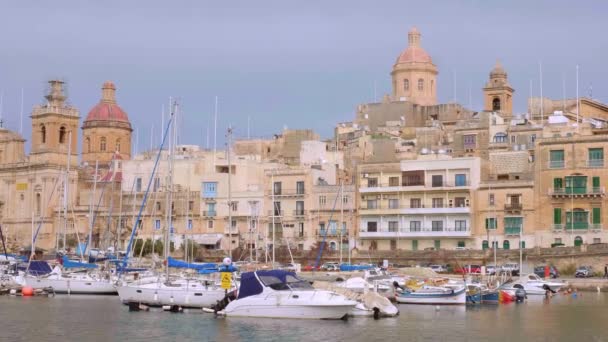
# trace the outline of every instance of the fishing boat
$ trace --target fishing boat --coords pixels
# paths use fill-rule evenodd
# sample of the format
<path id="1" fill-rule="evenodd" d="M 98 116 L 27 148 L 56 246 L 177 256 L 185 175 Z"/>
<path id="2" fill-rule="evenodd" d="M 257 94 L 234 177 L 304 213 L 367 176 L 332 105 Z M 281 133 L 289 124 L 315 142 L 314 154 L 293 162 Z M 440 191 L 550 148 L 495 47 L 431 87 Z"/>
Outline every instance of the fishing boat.
<path id="1" fill-rule="evenodd" d="M 400 303 L 411 304 L 466 304 L 466 289 L 464 285 L 458 284 L 447 284 L 442 286 L 436 286 L 424 285 L 418 289 L 404 288 L 396 288 L 396 301 Z"/>
<path id="2" fill-rule="evenodd" d="M 527 295 L 545 295 L 548 289 L 552 292 L 556 292 L 560 290 L 566 284 L 562 282 L 548 281 L 541 279 L 538 275 L 534 274 L 528 274 L 528 275 L 521 277 L 517 280 L 504 284 L 500 289 L 506 290 L 510 290 L 515 291 L 518 289 L 523 289 Z"/>
<path id="3" fill-rule="evenodd" d="M 224 308 L 218 308 L 218 314 L 222 314 L 228 317 L 254 317 L 277 318 L 308 319 L 345 319 L 358 303 L 332 291 L 314 289 L 309 283 L 298 278 L 295 273 L 282 270 L 267 270 L 265 271 L 246 272 L 241 275 L 241 282 L 237 299 L 231 302 Z"/>
<path id="4" fill-rule="evenodd" d="M 476 283 L 471 284 L 467 284 L 466 304 L 499 304 L 499 291 L 490 289 L 486 286 L 482 284 Z"/>

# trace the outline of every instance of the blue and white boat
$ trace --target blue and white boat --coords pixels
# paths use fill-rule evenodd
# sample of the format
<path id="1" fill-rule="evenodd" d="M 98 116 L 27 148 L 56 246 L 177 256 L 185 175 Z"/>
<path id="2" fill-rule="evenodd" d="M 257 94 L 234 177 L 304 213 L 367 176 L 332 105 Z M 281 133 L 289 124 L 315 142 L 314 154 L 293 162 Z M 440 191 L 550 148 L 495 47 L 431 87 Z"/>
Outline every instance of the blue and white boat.
<path id="1" fill-rule="evenodd" d="M 474 283 L 472 284 L 467 284 L 466 304 L 499 304 L 499 292 L 496 290 L 492 290 L 482 284 Z"/>
<path id="2" fill-rule="evenodd" d="M 460 284 L 448 284 L 441 286 L 433 286 L 425 285 L 420 288 L 415 290 L 407 288 L 403 290 L 397 289 L 396 294 L 396 301 L 400 303 L 409 304 L 466 304 L 466 289 L 464 285 Z"/>

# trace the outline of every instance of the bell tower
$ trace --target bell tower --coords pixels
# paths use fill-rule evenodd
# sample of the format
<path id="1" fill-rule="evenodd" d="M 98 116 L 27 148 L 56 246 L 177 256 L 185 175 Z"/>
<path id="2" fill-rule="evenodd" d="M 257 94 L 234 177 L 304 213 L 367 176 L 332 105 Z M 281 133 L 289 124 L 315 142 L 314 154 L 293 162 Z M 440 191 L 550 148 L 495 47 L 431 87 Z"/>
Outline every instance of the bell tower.
<path id="1" fill-rule="evenodd" d="M 52 80 L 47 83 L 49 83 L 48 92 L 45 98 L 47 103 L 42 105 L 37 105 L 33 108 L 31 116 L 32 127 L 31 140 L 31 152 L 30 157 L 33 162 L 47 163 L 65 166 L 67 162 L 68 147 L 71 147 L 71 154 L 70 163 L 75 167 L 78 163 L 78 135 L 79 113 L 77 109 L 66 103 L 67 96 L 64 93 L 64 82 L 60 80 Z"/>
<path id="2" fill-rule="evenodd" d="M 484 95 L 484 110 L 496 112 L 503 115 L 505 118 L 509 118 L 513 115 L 512 108 L 512 103 L 514 90 L 508 82 L 507 73 L 499 61 L 497 61 L 496 65 L 490 73 L 488 81 L 483 89 Z"/>

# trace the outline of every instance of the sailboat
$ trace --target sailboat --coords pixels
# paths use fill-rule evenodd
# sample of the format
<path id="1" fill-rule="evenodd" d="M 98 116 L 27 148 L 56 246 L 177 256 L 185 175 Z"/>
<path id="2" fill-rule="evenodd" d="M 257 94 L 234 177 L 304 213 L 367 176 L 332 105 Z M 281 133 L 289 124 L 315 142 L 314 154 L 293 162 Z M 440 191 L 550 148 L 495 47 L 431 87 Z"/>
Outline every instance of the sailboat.
<path id="1" fill-rule="evenodd" d="M 175 118 L 175 109 L 177 104 L 173 101 L 171 115 L 166 127 L 156 160 L 136 222 L 133 227 L 129 244 L 127 249 L 128 253 L 125 257 L 123 267 L 126 267 L 128 256 L 131 252 L 131 248 L 135 232 L 141 218 L 141 212 L 145 205 L 149 190 L 170 128 L 172 128 L 169 143 L 168 174 L 168 182 L 166 224 L 164 235 L 164 245 L 165 273 L 127 283 L 124 279 L 116 286 L 121 301 L 125 304 L 133 302 L 153 306 L 169 306 L 176 305 L 184 307 L 202 308 L 212 306 L 225 297 L 226 290 L 222 289 L 214 279 L 203 279 L 195 277 L 172 277 L 169 272 L 169 249 L 170 242 L 169 235 L 171 227 L 173 227 L 171 209 L 173 186 L 173 171 L 175 131 L 176 125 L 171 126 Z"/>

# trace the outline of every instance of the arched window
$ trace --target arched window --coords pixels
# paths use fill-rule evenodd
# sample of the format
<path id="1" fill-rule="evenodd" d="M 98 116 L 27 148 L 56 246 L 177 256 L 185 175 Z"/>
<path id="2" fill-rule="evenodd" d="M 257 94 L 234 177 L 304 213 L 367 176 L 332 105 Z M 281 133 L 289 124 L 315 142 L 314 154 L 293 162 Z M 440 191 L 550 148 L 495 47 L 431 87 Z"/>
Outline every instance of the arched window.
<path id="1" fill-rule="evenodd" d="M 106 139 L 105 137 L 101 137 L 100 142 L 100 151 L 106 151 Z"/>
<path id="2" fill-rule="evenodd" d="M 497 143 L 507 143 L 508 138 L 506 133 L 500 132 L 494 136 L 494 142 Z"/>
<path id="3" fill-rule="evenodd" d="M 482 243 L 482 249 L 485 250 L 489 248 L 489 244 L 488 240 L 483 240 Z"/>
<path id="4" fill-rule="evenodd" d="M 500 99 L 498 98 L 494 98 L 492 102 L 492 107 L 494 111 L 498 111 L 501 110 L 501 106 Z"/>
<path id="5" fill-rule="evenodd" d="M 503 249 L 505 250 L 509 250 L 510 248 L 510 244 L 509 240 L 504 240 L 503 243 Z"/>
<path id="6" fill-rule="evenodd" d="M 409 90 L 409 81 L 408 79 L 404 79 L 404 90 L 407 91 Z"/>
<path id="7" fill-rule="evenodd" d="M 90 153 L 91 151 L 91 142 L 89 137 L 88 136 L 85 140 L 85 145 L 87 153 Z"/>
<path id="8" fill-rule="evenodd" d="M 41 125 L 41 142 L 42 144 L 46 143 L 46 127 L 43 125 Z"/>
<path id="9" fill-rule="evenodd" d="M 36 212 L 39 217 L 41 216 L 41 195 L 42 194 L 38 193 L 36 195 Z"/>
<path id="10" fill-rule="evenodd" d="M 60 144 L 64 144 L 65 143 L 66 129 L 63 125 L 59 130 L 59 142 Z"/>
<path id="11" fill-rule="evenodd" d="M 574 246 L 581 246 L 583 244 L 583 240 L 581 236 L 576 236 L 574 240 Z"/>
<path id="12" fill-rule="evenodd" d="M 116 142 L 115 146 L 116 144 L 115 150 L 118 152 L 120 152 L 121 146 L 121 142 L 119 138 L 118 140 L 117 138 Z"/>
<path id="13" fill-rule="evenodd" d="M 424 89 L 424 81 L 423 79 L 419 79 L 418 82 L 418 91 L 423 91 Z"/>

